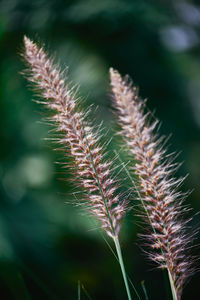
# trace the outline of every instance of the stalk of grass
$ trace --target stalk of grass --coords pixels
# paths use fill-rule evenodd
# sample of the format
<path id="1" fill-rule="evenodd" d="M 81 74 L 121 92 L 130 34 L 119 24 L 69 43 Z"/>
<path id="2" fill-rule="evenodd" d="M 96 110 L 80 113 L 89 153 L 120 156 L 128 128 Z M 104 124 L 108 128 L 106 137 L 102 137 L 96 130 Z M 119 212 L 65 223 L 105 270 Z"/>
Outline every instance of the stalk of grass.
<path id="1" fill-rule="evenodd" d="M 106 161 L 102 146 L 100 145 L 98 133 L 95 133 L 94 129 L 86 119 L 86 113 L 80 111 L 77 105 L 77 96 L 73 89 L 65 81 L 62 74 L 52 60 L 47 57 L 46 53 L 28 38 L 24 36 L 25 49 L 25 53 L 24 57 L 29 67 L 29 80 L 34 83 L 43 99 L 46 99 L 42 103 L 55 114 L 49 119 L 53 123 L 57 133 L 62 133 L 58 140 L 67 154 L 70 153 L 74 160 L 74 169 L 76 170 L 77 180 L 80 184 L 87 192 L 88 199 L 84 203 L 88 211 L 92 214 L 100 221 L 102 229 L 112 238 L 115 244 L 123 276 L 128 298 L 130 300 L 131 296 L 126 275 L 119 242 L 118 237 L 121 225 L 121 221 L 126 211 L 126 202 L 120 200 L 120 196 L 117 192 L 118 187 L 115 181 L 112 177 L 111 161 Z"/>
<path id="2" fill-rule="evenodd" d="M 146 288 L 144 282 L 145 281 L 141 281 L 141 285 L 145 296 L 145 300 L 149 300 Z"/>
<path id="3" fill-rule="evenodd" d="M 97 180 L 98 185 L 101 193 L 104 204 L 106 208 L 107 213 L 109 217 L 109 221 L 111 225 L 112 232 L 112 236 L 116 249 L 119 262 L 123 278 L 127 294 L 129 300 L 132 300 L 126 273 L 122 254 L 120 245 L 118 237 L 118 234 L 116 234 L 115 230 L 112 225 L 112 221 L 110 217 L 109 210 L 107 206 L 106 200 L 104 196 L 101 184 L 99 178 L 98 173 L 97 173 L 93 158 L 91 153 L 89 149 L 90 154 L 91 162 L 94 169 Z M 86 137 L 86 139 L 88 145 L 88 141 Z M 90 149 L 89 146 L 88 148 Z"/>
<path id="4" fill-rule="evenodd" d="M 81 289 L 80 280 L 78 280 L 78 287 L 77 291 L 78 295 L 78 300 L 81 300 Z"/>
<path id="5" fill-rule="evenodd" d="M 81 284 L 81 287 L 83 291 L 89 300 L 92 300 L 92 298 L 88 292 L 83 284 Z"/>
<path id="6" fill-rule="evenodd" d="M 138 299 L 141 300 L 141 298 L 131 279 L 127 273 L 126 274 L 127 278 L 135 293 Z M 102 236 L 104 240 L 111 252 L 114 256 L 115 258 L 118 262 L 119 263 L 120 263 L 119 260 L 118 256 L 116 254 L 109 243 L 104 237 L 103 234 Z"/>
<path id="7" fill-rule="evenodd" d="M 123 276 L 124 281 L 127 293 L 128 299 L 131 300 L 131 295 L 128 282 L 126 273 L 125 269 L 122 255 L 121 250 L 121 248 L 119 242 L 118 237 L 115 237 L 114 240 L 115 245 L 118 257 L 119 258 L 119 262 Z"/>
<path id="8" fill-rule="evenodd" d="M 187 210 L 182 205 L 185 195 L 176 190 L 184 179 L 175 179 L 173 175 L 178 166 L 165 157 L 165 151 L 163 138 L 159 138 L 154 132 L 159 121 L 150 122 L 149 112 L 145 113 L 145 101 L 139 98 L 138 91 L 127 78 L 123 79 L 117 70 L 110 69 L 111 84 L 113 99 L 113 105 L 116 110 L 117 118 L 122 129 L 121 133 L 125 140 L 131 153 L 136 161 L 135 165 L 131 167 L 131 171 L 133 171 L 138 175 L 137 188 L 140 191 L 138 199 L 141 203 L 141 209 L 140 214 L 147 225 L 148 231 L 143 237 L 147 240 L 150 248 L 149 253 L 149 258 L 158 264 L 159 268 L 167 269 L 173 300 L 180 300 L 184 283 L 193 271 L 191 266 L 193 262 L 192 257 L 188 257 L 187 249 L 192 240 L 192 236 L 186 235 L 186 227 L 189 220 L 183 221 L 182 216 Z"/>

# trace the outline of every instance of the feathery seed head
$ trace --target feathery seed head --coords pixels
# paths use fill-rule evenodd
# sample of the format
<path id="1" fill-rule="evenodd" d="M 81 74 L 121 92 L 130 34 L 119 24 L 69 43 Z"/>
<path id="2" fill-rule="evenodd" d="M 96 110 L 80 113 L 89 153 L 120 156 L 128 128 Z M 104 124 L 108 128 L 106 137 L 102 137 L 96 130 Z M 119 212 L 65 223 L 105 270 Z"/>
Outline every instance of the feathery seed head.
<path id="1" fill-rule="evenodd" d="M 167 268 L 174 283 L 177 299 L 180 299 L 183 286 L 187 278 L 191 273 L 191 262 L 186 255 L 188 245 L 191 241 L 191 235 L 189 238 L 185 232 L 188 221 L 183 221 L 181 215 L 186 209 L 181 207 L 183 199 L 183 195 L 176 191 L 182 180 L 173 178 L 174 169 L 174 165 L 165 159 L 165 150 L 163 149 L 162 140 L 158 138 L 154 131 L 159 121 L 150 122 L 149 113 L 145 113 L 145 102 L 138 97 L 138 91 L 127 79 L 123 79 L 117 70 L 110 69 L 111 86 L 113 97 L 113 105 L 117 112 L 117 117 L 122 129 L 121 135 L 124 137 L 130 151 L 134 156 L 136 163 L 133 169 L 138 176 L 138 190 L 140 191 L 141 213 L 146 223 L 149 225 L 148 232 L 144 237 L 148 240 L 150 248 L 149 254 L 150 258 L 162 268 Z"/>
<path id="2" fill-rule="evenodd" d="M 28 38 L 24 36 L 25 52 L 24 56 L 29 65 L 29 70 L 31 73 L 29 80 L 35 84 L 39 90 L 41 95 L 45 100 L 44 104 L 55 113 L 52 117 L 52 120 L 56 125 L 57 132 L 62 132 L 62 136 L 59 141 L 66 149 L 70 148 L 71 155 L 74 159 L 76 167 L 77 175 L 82 186 L 87 190 L 88 198 L 89 211 L 99 219 L 102 227 L 110 237 L 118 236 L 120 228 L 120 223 L 122 218 L 125 213 L 126 206 L 124 202 L 120 202 L 119 196 L 117 193 L 117 186 L 111 174 L 110 162 L 103 160 L 103 152 L 99 144 L 99 140 L 98 136 L 94 134 L 93 128 L 88 123 L 85 119 L 83 112 L 78 111 L 76 101 L 76 96 L 71 88 L 65 82 L 60 71 L 47 56 L 42 48 L 40 48 Z"/>

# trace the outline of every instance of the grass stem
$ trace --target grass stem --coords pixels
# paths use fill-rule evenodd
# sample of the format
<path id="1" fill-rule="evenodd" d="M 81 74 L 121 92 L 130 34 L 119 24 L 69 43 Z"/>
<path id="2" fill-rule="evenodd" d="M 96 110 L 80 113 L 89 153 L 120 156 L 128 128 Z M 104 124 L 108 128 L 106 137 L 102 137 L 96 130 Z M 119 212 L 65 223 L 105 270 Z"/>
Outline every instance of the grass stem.
<path id="1" fill-rule="evenodd" d="M 81 298 L 81 290 L 80 281 L 78 281 L 78 300 L 82 299 Z"/>
<path id="2" fill-rule="evenodd" d="M 141 284 L 145 297 L 146 300 L 149 300 L 146 288 L 143 280 L 142 282 L 141 280 Z"/>
<path id="3" fill-rule="evenodd" d="M 170 283 L 170 284 L 172 295 L 173 300 L 178 300 L 175 287 L 173 279 L 169 270 L 168 268 L 168 275 Z"/>
<path id="4" fill-rule="evenodd" d="M 121 250 L 121 249 L 118 238 L 116 235 L 113 239 L 115 244 L 116 249 L 119 260 L 119 262 L 121 269 L 125 285 L 127 294 L 129 300 L 133 300 L 132 299 L 129 287 L 126 273 L 125 269 L 122 255 Z"/>

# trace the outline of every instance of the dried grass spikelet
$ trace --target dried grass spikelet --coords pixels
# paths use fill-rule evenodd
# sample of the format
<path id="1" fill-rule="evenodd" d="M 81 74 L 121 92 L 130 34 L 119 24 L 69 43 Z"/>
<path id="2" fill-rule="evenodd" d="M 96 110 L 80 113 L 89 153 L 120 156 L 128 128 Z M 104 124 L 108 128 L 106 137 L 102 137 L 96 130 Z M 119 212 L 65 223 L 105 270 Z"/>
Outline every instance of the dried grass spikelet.
<path id="1" fill-rule="evenodd" d="M 184 283 L 192 271 L 191 264 L 191 257 L 187 257 L 187 250 L 191 240 L 186 234 L 186 226 L 189 221 L 182 221 L 182 214 L 187 210 L 182 205 L 185 196 L 176 190 L 182 181 L 182 179 L 174 179 L 173 174 L 177 166 L 165 158 L 165 149 L 163 149 L 163 139 L 158 137 L 154 132 L 158 121 L 150 122 L 149 112 L 145 113 L 145 102 L 138 97 L 138 91 L 127 78 L 123 79 L 117 70 L 110 69 L 111 86 L 113 97 L 113 106 L 116 110 L 116 113 L 122 130 L 121 134 L 125 139 L 131 153 L 135 157 L 136 163 L 133 169 L 138 175 L 138 189 L 140 192 L 142 204 L 142 209 L 141 213 L 145 222 L 149 225 L 148 232 L 145 236 L 148 240 L 148 245 L 151 247 L 149 253 L 150 258 L 162 268 L 166 268 L 174 285 L 175 292 L 174 299 L 180 299 Z"/>
<path id="2" fill-rule="evenodd" d="M 40 94 L 45 100 L 44 104 L 55 113 L 51 118 L 56 126 L 58 132 L 62 132 L 63 134 L 59 141 L 66 149 L 70 148 L 71 155 L 74 159 L 77 173 L 80 184 L 84 187 L 88 195 L 88 204 L 89 212 L 96 216 L 101 223 L 102 227 L 109 236 L 114 237 L 118 236 L 120 228 L 120 222 L 125 212 L 125 203 L 119 201 L 119 195 L 116 193 L 117 185 L 111 175 L 111 165 L 109 161 L 105 161 L 102 147 L 99 144 L 99 137 L 93 133 L 93 129 L 87 122 L 84 117 L 84 113 L 77 110 L 76 96 L 73 91 L 65 81 L 60 71 L 47 56 L 45 52 L 29 39 L 24 36 L 25 50 L 24 58 L 28 62 L 30 75 L 29 80 L 34 83 L 39 90 Z"/>

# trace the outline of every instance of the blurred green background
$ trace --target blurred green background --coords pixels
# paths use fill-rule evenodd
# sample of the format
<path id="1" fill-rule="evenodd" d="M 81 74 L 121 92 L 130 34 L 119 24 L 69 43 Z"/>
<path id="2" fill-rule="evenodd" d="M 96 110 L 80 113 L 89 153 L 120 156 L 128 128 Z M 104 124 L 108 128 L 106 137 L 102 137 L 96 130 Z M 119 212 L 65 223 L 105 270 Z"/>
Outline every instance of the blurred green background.
<path id="1" fill-rule="evenodd" d="M 63 68 L 69 65 L 69 78 L 80 85 L 80 93 L 84 98 L 84 107 L 93 103 L 98 106 L 97 110 L 93 109 L 91 115 L 97 125 L 103 120 L 105 128 L 109 129 L 106 140 L 113 136 L 116 126 L 111 110 L 108 70 L 111 66 L 118 69 L 123 75 L 128 73 L 139 87 L 141 96 L 149 99 L 148 106 L 162 122 L 161 133 L 167 135 L 173 133 L 170 142 L 169 152 L 180 151 L 179 160 L 185 162 L 178 172 L 178 176 L 189 175 L 182 187 L 183 191 L 194 190 L 185 202 L 194 208 L 190 215 L 199 211 L 200 207 L 200 63 L 200 1 L 140 0 L 54 0 L 0 0 L 0 119 L 1 133 L 0 162 L 1 193 L 0 206 L 0 294 L 2 299 L 77 299 L 77 285 L 79 279 L 93 299 L 127 299 L 119 268 L 114 257 L 97 229 L 97 224 L 78 207 L 74 207 L 76 189 L 72 186 L 70 170 L 63 171 L 56 161 L 62 160 L 62 154 L 52 151 L 53 146 L 43 138 L 50 136 L 48 132 L 50 128 L 41 121 L 45 114 L 44 110 L 33 101 L 36 97 L 30 86 L 20 73 L 25 69 L 20 54 L 23 49 L 23 34 L 36 41 L 45 43 L 51 54 L 55 55 Z M 144 299 L 140 282 L 144 280 L 150 299 L 170 299 L 165 290 L 164 275 L 148 262 L 141 250 L 141 244 L 137 237 L 137 233 L 142 231 L 142 227 L 138 226 L 133 213 L 129 213 L 124 222 L 121 233 L 121 241 L 127 270 Z M 200 276 L 196 273 L 185 287 L 183 299 L 197 299 L 200 292 L 199 282 Z M 110 158 L 115 150 L 120 151 L 121 145 L 115 137 L 109 145 Z M 200 225 L 200 218 L 197 213 L 190 225 L 197 229 Z M 82 290 L 82 299 L 88 299 L 86 292 Z"/>

